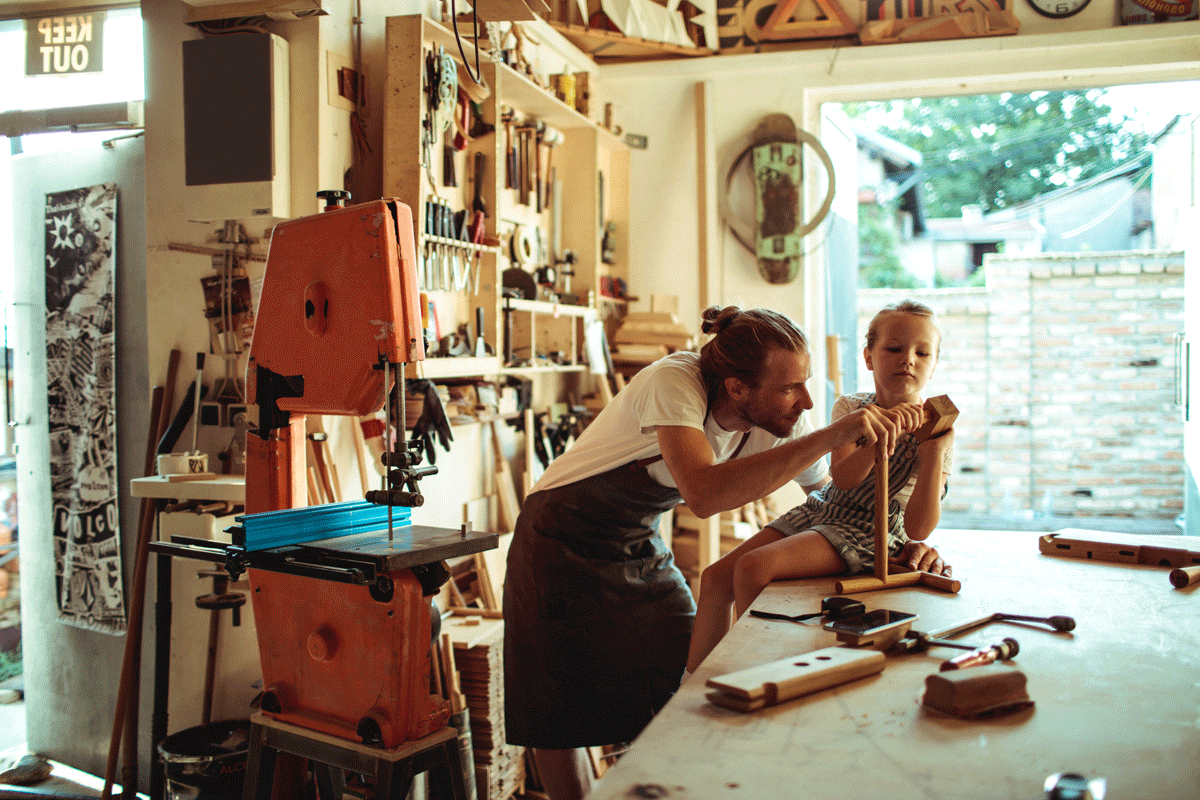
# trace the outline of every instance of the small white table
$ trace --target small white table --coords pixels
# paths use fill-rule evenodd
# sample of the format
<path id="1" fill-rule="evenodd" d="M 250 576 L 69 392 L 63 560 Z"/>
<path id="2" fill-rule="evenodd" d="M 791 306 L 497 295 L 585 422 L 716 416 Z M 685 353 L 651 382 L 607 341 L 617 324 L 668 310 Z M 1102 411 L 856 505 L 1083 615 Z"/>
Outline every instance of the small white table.
<path id="1" fill-rule="evenodd" d="M 131 480 L 131 494 L 135 497 L 166 499 L 244 502 L 245 494 L 245 477 L 241 475 L 218 475 L 212 478 L 201 480 L 171 481 L 162 476 L 143 477 Z"/>

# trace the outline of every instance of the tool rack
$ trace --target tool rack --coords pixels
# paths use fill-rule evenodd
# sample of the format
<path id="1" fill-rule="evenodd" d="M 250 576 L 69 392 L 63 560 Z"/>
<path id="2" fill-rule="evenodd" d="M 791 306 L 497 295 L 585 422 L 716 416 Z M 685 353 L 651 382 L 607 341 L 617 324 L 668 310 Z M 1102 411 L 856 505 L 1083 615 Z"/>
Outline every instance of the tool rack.
<path id="1" fill-rule="evenodd" d="M 440 51 L 456 60 L 458 74 L 475 70 L 475 49 L 469 25 L 459 24 L 467 64 L 463 65 L 453 30 L 419 14 L 387 19 L 387 72 L 385 88 L 383 194 L 408 204 L 417 218 L 416 250 L 466 246 L 471 243 L 443 235 L 423 222 L 427 202 L 443 200 L 454 210 L 471 210 L 475 193 L 488 211 L 477 276 L 448 290 L 425 287 L 441 319 L 472 326 L 476 307 L 484 309 L 484 337 L 494 356 L 431 359 L 409 366 L 409 376 L 435 379 L 500 374 L 507 371 L 503 357 L 506 326 L 502 274 L 520 263 L 510 248 L 510 239 L 517 227 L 540 230 L 542 242 L 550 243 L 554 227 L 550 202 L 540 209 L 535 200 L 526 198 L 506 180 L 509 145 L 517 145 L 519 128 L 543 123 L 562 132 L 564 141 L 553 148 L 552 163 L 557 181 L 561 253 L 547 252 L 546 262 L 569 250 L 575 255 L 570 291 L 575 303 L 549 301 L 540 288 L 536 299 L 525 298 L 507 305 L 523 312 L 515 315 L 513 348 L 523 363 L 515 368 L 524 375 L 533 364 L 542 372 L 578 372 L 583 361 L 583 326 L 589 319 L 623 314 L 622 301 L 603 297 L 602 286 L 628 280 L 628 203 L 629 147 L 593 118 L 566 104 L 518 70 L 480 54 L 481 79 L 492 91 L 478 106 L 480 120 L 493 130 L 472 137 L 464 150 L 455 152 L 453 170 L 446 170 L 441 133 L 433 147 L 423 148 L 424 119 L 430 114 L 422 78 L 428 53 Z M 601 251 L 605 222 L 616 223 L 616 247 L 606 264 Z M 596 66 L 581 55 L 575 63 L 564 63 L 560 71 L 578 73 Z M 594 74 L 588 82 L 592 96 L 589 110 L 593 117 L 603 104 L 597 102 Z M 536 357 L 538 352 L 564 354 L 557 365 Z M 449 171 L 457 176 L 457 186 L 442 185 Z M 477 154 L 483 154 L 482 174 L 476 176 Z M 506 110 L 511 110 L 515 124 L 504 124 Z M 476 247 L 461 252 L 474 258 Z M 564 39 L 565 51 L 575 49 Z M 542 149 L 542 165 L 549 160 Z"/>

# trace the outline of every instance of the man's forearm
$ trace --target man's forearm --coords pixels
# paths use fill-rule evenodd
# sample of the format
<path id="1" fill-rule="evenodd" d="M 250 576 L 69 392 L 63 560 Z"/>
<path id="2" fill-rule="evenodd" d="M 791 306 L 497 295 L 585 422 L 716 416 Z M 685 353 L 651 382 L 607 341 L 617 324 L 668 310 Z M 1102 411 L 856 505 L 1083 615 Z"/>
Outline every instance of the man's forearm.
<path id="1" fill-rule="evenodd" d="M 778 489 L 815 463 L 834 448 L 838 437 L 831 429 L 825 428 L 766 451 L 728 461 L 716 463 L 697 469 L 677 480 L 680 491 L 691 512 L 702 518 L 718 513 L 740 507 L 763 497 Z"/>

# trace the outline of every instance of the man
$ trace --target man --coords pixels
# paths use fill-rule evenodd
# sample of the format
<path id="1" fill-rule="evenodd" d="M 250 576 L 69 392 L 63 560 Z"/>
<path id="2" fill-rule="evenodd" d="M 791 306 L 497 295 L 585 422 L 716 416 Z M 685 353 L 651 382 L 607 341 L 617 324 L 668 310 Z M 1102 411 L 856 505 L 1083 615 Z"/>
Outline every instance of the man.
<path id="1" fill-rule="evenodd" d="M 588 792 L 588 761 L 577 748 L 632 741 L 678 687 L 685 663 L 696 607 L 688 587 L 656 529 L 660 514 L 681 501 L 702 518 L 758 500 L 793 479 L 810 491 L 829 481 L 823 456 L 844 443 L 885 441 L 890 452 L 903 428 L 899 415 L 875 406 L 866 407 L 815 433 L 803 414 L 813 406 L 806 384 L 812 373 L 806 335 L 788 317 L 765 309 L 710 308 L 703 313 L 702 332 L 714 335 L 699 353 L 674 353 L 640 371 L 588 427 L 572 447 L 552 463 L 524 501 L 508 557 L 504 594 L 506 730 L 509 743 L 533 748 L 540 779 L 553 800 L 575 800 Z M 909 554 L 925 568 L 936 558 L 936 551 L 923 545 Z"/>

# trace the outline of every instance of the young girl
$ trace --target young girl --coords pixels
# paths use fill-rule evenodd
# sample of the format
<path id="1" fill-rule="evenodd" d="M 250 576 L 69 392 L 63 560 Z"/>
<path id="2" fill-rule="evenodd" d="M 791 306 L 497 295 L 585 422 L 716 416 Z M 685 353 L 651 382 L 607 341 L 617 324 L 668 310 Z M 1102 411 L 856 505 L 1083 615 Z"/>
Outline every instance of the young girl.
<path id="1" fill-rule="evenodd" d="M 874 447 L 848 444 L 831 453 L 831 482 L 811 494 L 807 499 L 703 571 L 687 669 L 692 672 L 729 629 L 731 604 L 740 617 L 769 582 L 777 580 L 874 571 Z M 841 396 L 832 408 L 832 421 L 871 403 L 902 412 L 909 433 L 922 424 L 921 394 L 937 364 L 941 337 L 930 308 L 914 301 L 901 301 L 878 312 L 868 327 L 863 357 L 874 378 L 875 392 Z M 935 529 L 952 464 L 953 428 L 918 445 L 912 433 L 903 434 L 889 458 L 889 561 L 948 576 L 951 568 L 921 542 Z"/>

